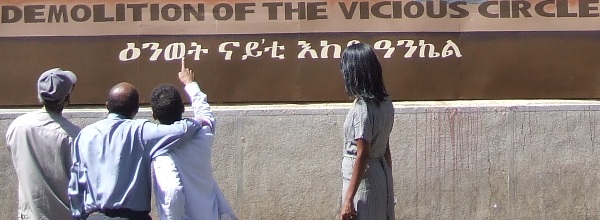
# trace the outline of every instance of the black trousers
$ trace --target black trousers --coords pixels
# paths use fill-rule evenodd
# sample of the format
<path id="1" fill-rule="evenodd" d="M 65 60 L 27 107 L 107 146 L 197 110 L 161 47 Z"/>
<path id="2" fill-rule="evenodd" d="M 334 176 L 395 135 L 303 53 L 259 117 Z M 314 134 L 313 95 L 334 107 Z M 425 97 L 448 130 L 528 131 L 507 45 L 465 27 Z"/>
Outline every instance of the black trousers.
<path id="1" fill-rule="evenodd" d="M 100 210 L 92 212 L 86 219 L 89 220 L 152 220 L 149 214 L 149 211 L 135 211 L 127 209 L 112 209 L 108 210 Z"/>

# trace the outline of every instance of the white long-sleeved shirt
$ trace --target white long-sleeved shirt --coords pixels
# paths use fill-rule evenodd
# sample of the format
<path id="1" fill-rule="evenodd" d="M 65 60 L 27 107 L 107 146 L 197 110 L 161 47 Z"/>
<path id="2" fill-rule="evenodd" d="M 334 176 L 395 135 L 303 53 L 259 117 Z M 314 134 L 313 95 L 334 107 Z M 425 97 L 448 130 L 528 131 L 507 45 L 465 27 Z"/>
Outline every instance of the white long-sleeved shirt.
<path id="1" fill-rule="evenodd" d="M 215 120 L 210 106 L 207 102 L 207 96 L 200 89 L 197 83 L 190 83 L 184 87 L 192 102 L 195 118 L 203 121 L 203 125 L 189 141 L 167 153 L 158 156 L 153 159 L 154 179 L 154 187 L 159 215 L 162 220 L 198 220 L 237 219 L 212 175 L 211 150 L 215 132 Z"/>

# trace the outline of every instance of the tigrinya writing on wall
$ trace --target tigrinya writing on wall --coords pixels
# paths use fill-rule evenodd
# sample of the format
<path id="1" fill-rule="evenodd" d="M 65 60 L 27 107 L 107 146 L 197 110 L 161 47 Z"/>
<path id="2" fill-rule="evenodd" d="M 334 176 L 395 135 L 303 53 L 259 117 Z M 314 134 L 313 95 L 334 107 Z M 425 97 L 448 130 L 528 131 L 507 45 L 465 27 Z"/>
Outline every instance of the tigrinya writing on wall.
<path id="1" fill-rule="evenodd" d="M 361 42 L 372 44 L 383 64 L 386 86 L 393 100 L 522 99 L 587 99 L 600 97 L 600 69 L 595 64 L 600 50 L 600 3 L 596 0 L 442 0 L 356 1 L 349 0 L 269 1 L 194 1 L 182 0 L 170 1 L 154 0 L 131 2 L 94 0 L 80 3 L 64 0 L 37 2 L 18 0 L 6 0 L 0 3 L 0 48 L 2 72 L 0 106 L 36 105 L 35 78 L 44 70 L 58 66 L 78 72 L 80 86 L 71 100 L 72 104 L 103 104 L 106 90 L 115 83 L 129 81 L 138 87 L 143 94 L 148 92 L 157 84 L 173 81 L 169 74 L 177 70 L 177 61 L 185 56 L 190 67 L 197 70 L 197 78 L 213 102 L 227 103 L 286 102 L 331 102 L 348 101 L 339 71 L 340 54 L 350 43 Z M 31 87 L 31 96 L 25 97 L 21 91 Z M 141 102 L 148 102 L 147 97 L 143 96 Z"/>

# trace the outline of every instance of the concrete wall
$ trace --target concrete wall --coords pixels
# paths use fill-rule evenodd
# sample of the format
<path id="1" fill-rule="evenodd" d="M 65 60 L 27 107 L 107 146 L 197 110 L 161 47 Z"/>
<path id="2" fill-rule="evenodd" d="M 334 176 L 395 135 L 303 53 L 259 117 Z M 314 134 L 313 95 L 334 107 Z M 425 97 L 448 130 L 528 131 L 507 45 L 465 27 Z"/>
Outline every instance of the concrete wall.
<path id="1" fill-rule="evenodd" d="M 600 104 L 592 101 L 471 101 L 467 102 L 422 102 L 396 103 L 396 117 L 391 141 L 395 186 L 397 219 L 598 219 L 600 211 L 600 150 L 596 150 L 600 141 Z M 213 151 L 215 176 L 240 219 L 336 219 L 339 212 L 339 200 L 341 193 L 340 163 L 341 159 L 341 129 L 349 104 L 329 105 L 291 105 L 267 106 L 215 107 L 218 123 L 217 138 Z M 16 180 L 8 150 L 1 150 L 0 155 L 0 179 L 1 219 L 14 219 L 17 201 Z M 105 116 L 104 110 L 75 110 L 64 114 L 83 127 Z M 0 143 L 5 144 L 4 134 L 11 121 L 23 112 L 16 110 L 2 110 L 0 114 Z M 149 118 L 149 112 L 142 111 L 140 117 Z"/>

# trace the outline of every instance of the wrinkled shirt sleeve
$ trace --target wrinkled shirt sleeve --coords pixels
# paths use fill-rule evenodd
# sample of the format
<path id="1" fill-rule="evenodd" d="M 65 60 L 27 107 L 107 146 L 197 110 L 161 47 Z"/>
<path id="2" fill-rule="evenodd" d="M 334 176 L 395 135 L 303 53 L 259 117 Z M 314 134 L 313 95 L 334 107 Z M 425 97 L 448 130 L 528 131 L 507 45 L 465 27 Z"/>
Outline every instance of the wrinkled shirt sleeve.
<path id="1" fill-rule="evenodd" d="M 78 136 L 73 143 L 71 149 L 72 160 L 73 162 L 70 171 L 70 179 L 68 189 L 68 194 L 70 201 L 70 205 L 72 216 L 76 219 L 83 218 L 85 215 L 85 190 L 88 182 L 85 167 L 81 163 L 79 152 L 79 148 L 77 144 Z"/>
<path id="2" fill-rule="evenodd" d="M 142 133 L 141 140 L 146 152 L 149 152 L 151 158 L 155 158 L 157 156 L 165 153 L 177 146 L 182 145 L 179 143 L 188 141 L 201 126 L 196 120 L 183 119 L 170 125 L 156 124 L 149 122 L 144 122 L 141 133 Z"/>
<path id="3" fill-rule="evenodd" d="M 13 145 L 12 140 L 13 133 L 14 129 L 12 125 L 13 124 L 11 124 L 8 129 L 6 134 L 5 139 L 7 143 L 7 148 L 10 153 L 11 150 L 11 145 Z"/>
<path id="4" fill-rule="evenodd" d="M 168 154 L 155 157 L 153 163 L 152 161 L 154 184 L 155 200 L 159 216 L 161 220 L 180 220 L 184 218 L 185 212 L 185 195 L 183 192 L 183 184 L 182 186 L 180 175 L 172 158 Z"/>
<path id="5" fill-rule="evenodd" d="M 215 119 L 211 108 L 207 101 L 207 95 L 201 91 L 200 86 L 195 82 L 187 84 L 184 88 L 191 100 L 194 113 L 195 119 L 202 121 L 202 126 L 209 126 L 214 133 L 215 127 Z"/>
<path id="6" fill-rule="evenodd" d="M 363 139 L 372 144 L 374 134 L 373 129 L 374 131 L 373 123 L 374 125 L 373 119 L 374 121 L 373 113 L 369 109 L 366 102 L 364 100 L 360 100 L 354 103 L 356 108 L 355 117 L 353 123 L 354 131 L 355 137 L 354 135 L 354 140 Z"/>

